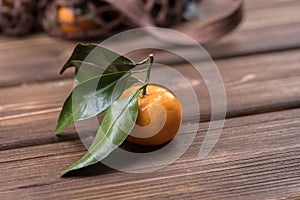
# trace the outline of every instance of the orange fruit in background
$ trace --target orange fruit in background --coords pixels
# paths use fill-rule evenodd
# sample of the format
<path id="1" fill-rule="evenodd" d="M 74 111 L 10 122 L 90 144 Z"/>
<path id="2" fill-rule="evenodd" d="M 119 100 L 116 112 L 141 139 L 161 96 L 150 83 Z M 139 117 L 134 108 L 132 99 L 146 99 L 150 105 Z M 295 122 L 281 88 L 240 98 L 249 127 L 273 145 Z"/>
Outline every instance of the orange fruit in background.
<path id="1" fill-rule="evenodd" d="M 3 0 L 2 3 L 3 6 L 7 6 L 8 7 L 13 8 L 14 4 L 11 0 Z"/>
<path id="2" fill-rule="evenodd" d="M 88 30 L 95 29 L 96 27 L 92 22 L 86 19 L 76 21 L 76 19 L 82 14 L 78 14 L 74 12 L 74 9 L 66 6 L 60 6 L 58 9 L 57 13 L 57 17 L 59 21 L 59 26 L 63 33 L 64 32 L 66 34 L 75 34 L 83 31 L 84 30 Z"/>
<path id="3" fill-rule="evenodd" d="M 133 130 L 130 134 L 126 139 L 128 141 L 136 144 L 148 146 L 154 146 L 163 144 L 169 141 L 174 138 L 178 131 L 180 127 L 182 118 L 182 114 L 181 105 L 179 101 L 175 95 L 167 89 L 161 86 L 155 85 L 148 85 L 146 89 L 147 95 L 145 96 L 139 95 L 138 100 L 138 115 L 136 125 Z M 138 86 L 127 89 L 122 95 L 121 98 L 127 95 L 138 88 Z"/>

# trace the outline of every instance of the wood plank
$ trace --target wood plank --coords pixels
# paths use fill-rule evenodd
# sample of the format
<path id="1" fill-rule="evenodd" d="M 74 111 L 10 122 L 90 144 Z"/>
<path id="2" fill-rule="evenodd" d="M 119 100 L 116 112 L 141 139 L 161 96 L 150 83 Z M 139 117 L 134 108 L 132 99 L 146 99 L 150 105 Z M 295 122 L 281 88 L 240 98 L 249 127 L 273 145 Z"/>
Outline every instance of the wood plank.
<path id="1" fill-rule="evenodd" d="M 61 140 L 59 139 L 61 138 L 53 137 L 53 132 L 59 112 L 64 100 L 67 96 L 69 91 L 72 89 L 73 85 L 72 81 L 60 81 L 56 82 L 43 84 L 24 85 L 20 87 L 10 88 L 1 90 L 0 108 L 1 112 L 0 111 L 1 143 L 1 148 L 7 149 L 8 148 L 13 148 L 21 146 L 26 146 L 42 144 Z M 75 132 L 72 128 L 68 131 Z M 26 137 L 27 134 L 30 137 Z"/>
<path id="2" fill-rule="evenodd" d="M 300 47 L 300 41 L 298 36 L 300 32 L 300 26 L 298 26 L 300 19 L 300 14 L 298 11 L 300 7 L 299 1 L 295 0 L 281 1 L 274 1 L 265 0 L 261 1 L 245 1 L 245 14 L 244 21 L 237 30 L 219 40 L 204 46 L 212 58 L 216 59 L 246 55 L 290 49 L 294 49 Z M 145 38 L 141 38 L 136 41 L 123 42 L 127 45 L 138 46 L 147 46 L 149 39 Z M 195 60 L 204 59 L 199 54 L 192 49 L 185 48 L 184 51 L 188 51 L 190 56 Z M 158 55 L 155 59 L 159 62 L 164 59 L 164 55 Z M 171 63 L 182 62 L 182 59 L 167 59 L 174 62 Z M 144 54 L 133 55 L 134 58 L 138 58 Z M 157 46 L 160 47 L 161 41 L 157 41 Z M 196 26 L 194 22 L 190 26 Z M 121 45 L 116 43 L 116 50 L 118 45 Z M 184 26 L 183 29 L 189 26 L 185 26 Z"/>
<path id="3" fill-rule="evenodd" d="M 300 87 L 299 50 L 278 53 L 220 60 L 217 63 L 224 80 L 227 96 L 227 117 L 233 117 L 270 111 L 288 109 L 300 107 Z M 4 88 L 0 90 L 0 133 L 0 149 L 9 149 L 21 146 L 28 146 L 49 143 L 64 139 L 56 138 L 53 133 L 58 115 L 63 102 L 74 85 L 71 80 L 67 80 L 40 84 L 24 85 L 21 87 L 16 87 Z M 201 121 L 205 121 L 209 120 L 211 111 L 210 104 L 210 97 L 203 80 L 196 76 L 196 82 L 195 89 L 198 95 L 201 114 Z M 174 92 L 181 93 L 185 91 L 181 87 L 177 87 L 178 81 L 173 77 L 167 77 L 169 73 L 160 73 L 164 74 L 161 78 L 169 81 L 170 84 L 173 84 Z M 188 71 L 186 65 L 173 68 L 186 73 L 185 76 L 191 80 L 195 79 L 193 71 Z M 72 135 L 75 131 L 74 126 L 66 131 L 66 139 L 75 139 Z M 195 113 L 193 104 L 186 108 L 191 116 Z"/>
<path id="4" fill-rule="evenodd" d="M 206 47 L 207 51 L 215 58 L 246 55 L 257 53 L 282 50 L 287 49 L 291 49 L 299 47 L 300 43 L 299 37 L 300 29 L 299 23 L 300 19 L 300 14 L 298 11 L 300 7 L 300 3 L 296 0 L 280 1 L 272 1 L 267 0 L 263 1 L 245 1 L 245 18 L 243 23 L 240 27 L 239 30 L 234 32 L 230 35 L 217 42 Z"/>
<path id="5" fill-rule="evenodd" d="M 300 109 L 290 110 L 228 119 L 222 134 L 212 152 L 202 160 L 198 158 L 198 151 L 204 135 L 203 130 L 199 132 L 195 141 L 186 154 L 174 163 L 163 169 L 154 172 L 139 174 L 130 174 L 113 170 L 105 167 L 100 164 L 85 169 L 70 177 L 60 178 L 58 173 L 72 162 L 78 159 L 83 153 L 84 147 L 76 140 L 3 151 L 0 155 L 0 165 L 1 169 L 0 176 L 4 183 L 0 189 L 0 196 L 15 199 L 21 196 L 27 199 L 53 198 L 92 199 L 100 198 L 111 199 L 157 198 L 188 199 L 234 199 L 238 198 L 247 199 L 270 199 L 290 197 L 299 197 L 300 193 L 300 161 L 300 146 L 299 142 L 300 136 L 299 131 L 300 123 Z M 201 123 L 203 127 L 207 123 Z"/>
<path id="6" fill-rule="evenodd" d="M 247 1 L 245 6 L 246 14 L 245 20 L 238 30 L 219 41 L 205 47 L 213 58 L 221 58 L 265 52 L 296 48 L 300 46 L 300 26 L 297 25 L 300 20 L 300 15 L 298 11 L 300 7 L 299 1 L 295 0 L 283 1 L 277 1 L 263 0 L 261 1 Z M 48 80 L 53 80 L 71 78 L 71 71 L 61 77 L 58 73 L 60 68 L 69 55 L 75 42 L 67 41 L 57 38 L 48 37 L 42 34 L 17 39 L 7 38 L 9 39 L 1 38 L 0 55 L 0 71 L 1 75 L 0 82 L 0 87 L 16 85 L 29 82 L 38 82 Z M 194 55 L 194 59 L 199 59 L 199 55 Z M 191 56 L 193 56 L 193 51 L 191 50 Z M 141 60 L 140 56 L 136 59 Z M 129 45 L 125 43 L 123 45 Z"/>
<path id="7" fill-rule="evenodd" d="M 67 74 L 60 76 L 59 72 L 62 65 L 70 54 L 73 48 L 74 43 L 68 42 L 58 38 L 51 38 L 44 35 L 35 35 L 26 37 L 26 39 L 22 38 L 18 39 L 5 41 L 1 41 L 0 52 L 0 63 L 1 61 L 0 70 L 1 75 L 0 82 L 0 86 L 6 86 L 17 85 L 28 82 L 38 82 L 47 80 L 51 80 L 62 79 L 67 77 L 71 77 L 71 73 L 69 71 Z"/>

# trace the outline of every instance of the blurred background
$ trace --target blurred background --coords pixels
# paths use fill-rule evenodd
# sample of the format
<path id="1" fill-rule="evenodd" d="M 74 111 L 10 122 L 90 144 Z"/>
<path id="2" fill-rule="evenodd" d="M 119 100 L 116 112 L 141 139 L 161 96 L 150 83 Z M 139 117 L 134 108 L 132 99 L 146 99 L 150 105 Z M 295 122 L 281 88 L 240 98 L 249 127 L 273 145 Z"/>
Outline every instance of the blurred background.
<path id="1" fill-rule="evenodd" d="M 70 199 L 91 197 L 100 198 L 105 197 L 119 199 L 147 197 L 181 199 L 255 199 L 299 199 L 300 171 L 300 136 L 299 132 L 300 114 L 300 0 L 245 0 L 243 7 L 243 19 L 240 24 L 241 11 L 234 17 L 225 18 L 236 11 L 239 0 L 139 0 L 139 4 L 124 4 L 125 1 L 79 0 L 0 0 L 0 178 L 3 183 L 0 189 L 0 196 L 19 197 L 26 194 L 42 198 L 60 197 Z M 59 172 L 81 157 L 86 150 L 80 141 L 73 126 L 66 130 L 61 137 L 56 137 L 53 133 L 62 104 L 74 86 L 72 69 L 62 75 L 58 73 L 78 42 L 100 42 L 112 35 L 121 31 L 150 24 L 160 27 L 166 27 L 192 34 L 194 38 L 201 37 L 204 31 L 209 39 L 203 45 L 216 64 L 223 79 L 227 97 L 227 109 L 225 126 L 222 134 L 212 152 L 204 159 L 199 159 L 198 152 L 209 124 L 211 111 L 210 96 L 205 85 L 211 83 L 195 77 L 195 73 L 189 70 L 189 64 L 179 57 L 173 57 L 165 52 L 155 52 L 155 61 L 167 65 L 184 74 L 194 88 L 199 101 L 201 116 L 198 133 L 194 142 L 185 155 L 171 165 L 159 171 L 145 174 L 130 174 L 109 170 L 97 165 L 93 168 L 89 168 L 68 179 L 60 178 Z M 206 66 L 205 60 L 191 49 L 183 48 L 199 66 Z M 145 52 L 132 52 L 131 57 L 137 61 L 142 60 L 153 50 L 145 50 Z M 217 29 L 204 25 L 215 19 L 226 19 L 224 24 L 214 24 Z M 130 46 L 130 42 L 121 40 L 115 47 Z M 171 74 L 160 73 L 163 79 L 172 80 Z M 177 91 L 183 91 L 178 82 Z M 218 30 L 224 30 L 228 30 L 219 35 Z M 147 40 L 141 36 L 138 40 Z"/>

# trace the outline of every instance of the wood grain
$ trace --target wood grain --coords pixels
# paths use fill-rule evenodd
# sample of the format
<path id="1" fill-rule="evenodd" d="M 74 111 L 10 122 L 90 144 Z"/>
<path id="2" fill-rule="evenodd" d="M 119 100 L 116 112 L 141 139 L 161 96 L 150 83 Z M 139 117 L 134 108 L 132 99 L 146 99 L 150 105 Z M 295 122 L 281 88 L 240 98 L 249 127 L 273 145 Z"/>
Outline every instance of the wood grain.
<path id="1" fill-rule="evenodd" d="M 297 0 L 279 1 L 274 2 L 267 1 L 245 1 L 245 8 L 246 10 L 244 22 L 240 27 L 238 31 L 234 32 L 229 36 L 224 37 L 222 40 L 206 47 L 207 51 L 212 54 L 216 58 L 246 55 L 258 53 L 298 48 L 300 44 L 299 37 L 297 38 L 300 32 L 300 26 L 298 25 L 300 20 L 300 13 L 298 12 L 300 5 Z"/>
<path id="2" fill-rule="evenodd" d="M 298 0 L 280 1 L 275 1 L 264 0 L 260 1 L 246 1 L 245 7 L 246 13 L 245 20 L 238 30 L 218 41 L 205 47 L 213 58 L 223 58 L 235 56 L 254 54 L 265 52 L 293 49 L 300 47 L 300 26 L 298 26 L 300 19 L 300 15 L 298 11 L 300 7 Z M 56 38 L 52 38 L 42 34 L 18 39 L 6 38 L 4 37 L 0 38 L 0 64 L 1 77 L 0 80 L 0 87 L 18 85 L 23 83 L 70 78 L 72 75 L 71 71 L 62 76 L 58 75 L 59 70 L 71 52 L 76 42 L 66 41 Z M 193 50 L 189 50 L 191 55 L 195 60 L 199 59 L 199 55 L 194 55 Z M 146 56 L 137 55 L 135 59 L 140 60 Z M 156 60 L 165 62 L 164 55 Z M 117 45 L 129 45 L 125 42 Z M 174 63 L 179 61 L 172 59 Z"/>
<path id="3" fill-rule="evenodd" d="M 174 163 L 165 168 L 155 172 L 139 174 L 130 174 L 113 170 L 99 164 L 88 168 L 70 177 L 60 178 L 58 173 L 72 162 L 78 159 L 83 153 L 84 149 L 78 140 L 36 146 L 3 151 L 0 157 L 0 163 L 1 169 L 0 176 L 4 183 L 1 187 L 0 194 L 4 197 L 15 198 L 24 193 L 24 198 L 35 199 L 46 197 L 59 199 L 65 197 L 83 199 L 103 198 L 108 199 L 163 198 L 182 199 L 186 198 L 193 199 L 205 198 L 214 199 L 231 199 L 235 198 L 252 199 L 254 194 L 258 199 L 293 197 L 299 194 L 300 152 L 299 135 L 300 109 L 248 116 L 238 118 L 228 119 L 220 139 L 209 156 L 203 159 L 198 159 L 198 152 L 205 132 L 200 131 L 195 141 L 186 154 Z"/>
<path id="4" fill-rule="evenodd" d="M 299 65 L 300 61 L 300 5 L 298 0 L 246 0 L 245 5 L 246 14 L 244 21 L 236 31 L 204 47 L 214 59 L 219 71 L 222 76 L 227 97 L 227 117 L 223 131 L 215 147 L 205 158 L 199 159 L 199 152 L 208 128 L 211 112 L 211 99 L 204 78 L 184 60 L 169 53 L 155 52 L 156 62 L 171 66 L 176 73 L 181 73 L 193 87 L 199 102 L 201 117 L 200 122 L 193 120 L 196 114 L 195 105 L 186 103 L 187 116 L 181 126 L 189 130 L 173 141 L 182 141 L 178 146 L 185 145 L 184 141 L 192 136 L 191 127 L 199 125 L 196 137 L 189 149 L 176 161 L 164 168 L 154 172 L 135 174 L 118 171 L 99 163 L 62 178 L 59 173 L 87 152 L 78 136 L 74 126 L 69 127 L 61 136 L 57 137 L 53 134 L 57 118 L 63 102 L 73 87 L 72 70 L 61 76 L 57 74 L 60 68 L 72 51 L 76 41 L 67 41 L 41 34 L 20 38 L 7 37 L 0 35 L 0 179 L 0 199 L 148 199 L 300 199 L 300 69 Z M 186 85 L 164 67 L 153 67 L 154 80 L 163 81 L 177 94 L 185 95 Z M 180 47 L 175 50 L 185 51 L 202 72 L 215 73 L 211 64 L 191 48 Z M 157 150 L 157 148 L 142 148 L 125 142 L 121 148 L 139 153 L 143 153 Z M 137 160 L 131 163 L 140 170 L 153 168 L 154 162 L 150 164 Z M 141 60 L 148 52 L 134 52 L 132 57 L 136 60 Z M 109 46 L 121 48 L 133 44 L 131 40 Z M 143 37 L 135 42 L 147 42 L 147 38 Z M 189 102 L 187 94 L 184 101 Z M 217 102 L 223 101 L 219 97 Z"/>
<path id="5" fill-rule="evenodd" d="M 21 39 L 7 40 L 1 41 L 0 52 L 0 60 L 1 64 L 0 67 L 1 75 L 0 82 L 0 86 L 7 86 L 18 85 L 23 83 L 32 82 L 37 82 L 49 80 L 53 80 L 71 77 L 71 73 L 70 72 L 62 76 L 59 75 L 59 71 L 62 65 L 66 60 L 66 59 L 73 49 L 74 43 L 64 41 L 60 39 L 47 37 L 46 35 L 36 35 L 30 36 Z"/>
<path id="6" fill-rule="evenodd" d="M 224 81 L 227 97 L 227 118 L 259 113 L 300 107 L 300 85 L 299 50 L 285 52 L 221 60 L 217 62 Z M 28 146 L 49 143 L 59 140 L 53 134 L 59 112 L 64 100 L 72 89 L 73 85 L 72 80 L 67 80 L 38 84 L 24 85 L 21 87 L 12 87 L 0 89 L 0 107 L 1 111 L 0 116 L 0 128 L 1 132 L 0 145 L 0 149 L 6 149 L 15 148 L 19 146 Z M 203 79 L 199 79 L 199 75 L 195 75 L 186 65 L 179 65 L 174 68 L 183 74 L 192 81 L 196 79 L 196 84 L 194 88 L 199 99 L 199 104 L 201 112 L 201 121 L 206 121 L 210 119 L 211 108 L 210 97 Z M 169 80 L 169 84 L 174 88 L 174 92 L 181 94 L 184 90 L 178 84 L 175 77 L 166 78 L 168 73 L 163 73 L 162 79 Z M 186 107 L 190 116 L 196 115 L 194 105 L 187 104 Z M 67 136 L 76 131 L 73 126 L 65 132 Z M 206 62 L 200 63 L 205 67 Z M 161 74 L 161 67 L 157 72 Z"/>

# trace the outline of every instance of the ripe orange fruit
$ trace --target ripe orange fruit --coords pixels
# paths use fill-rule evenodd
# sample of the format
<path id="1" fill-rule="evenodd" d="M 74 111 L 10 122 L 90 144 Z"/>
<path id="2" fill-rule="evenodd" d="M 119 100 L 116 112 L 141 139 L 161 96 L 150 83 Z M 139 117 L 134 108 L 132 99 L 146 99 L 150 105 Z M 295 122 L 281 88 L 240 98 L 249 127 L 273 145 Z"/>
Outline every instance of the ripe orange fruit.
<path id="1" fill-rule="evenodd" d="M 81 14 L 75 13 L 76 12 L 72 8 L 65 6 L 60 6 L 57 11 L 57 17 L 59 21 L 59 26 L 62 32 L 63 32 L 66 34 L 75 34 L 79 33 L 83 30 L 89 30 L 97 28 L 95 27 L 97 26 L 90 21 L 86 19 L 80 20 L 78 20 Z"/>
<path id="2" fill-rule="evenodd" d="M 175 95 L 167 89 L 163 87 L 156 85 L 148 85 L 146 89 L 147 95 L 145 96 L 139 95 L 138 100 L 138 115 L 136 125 L 133 130 L 130 134 L 126 139 L 128 141 L 136 144 L 148 146 L 154 146 L 163 144 L 169 141 L 174 138 L 178 131 L 181 124 L 182 116 L 181 104 Z M 138 86 L 127 89 L 122 95 L 121 98 L 126 96 L 130 93 L 138 88 Z"/>

